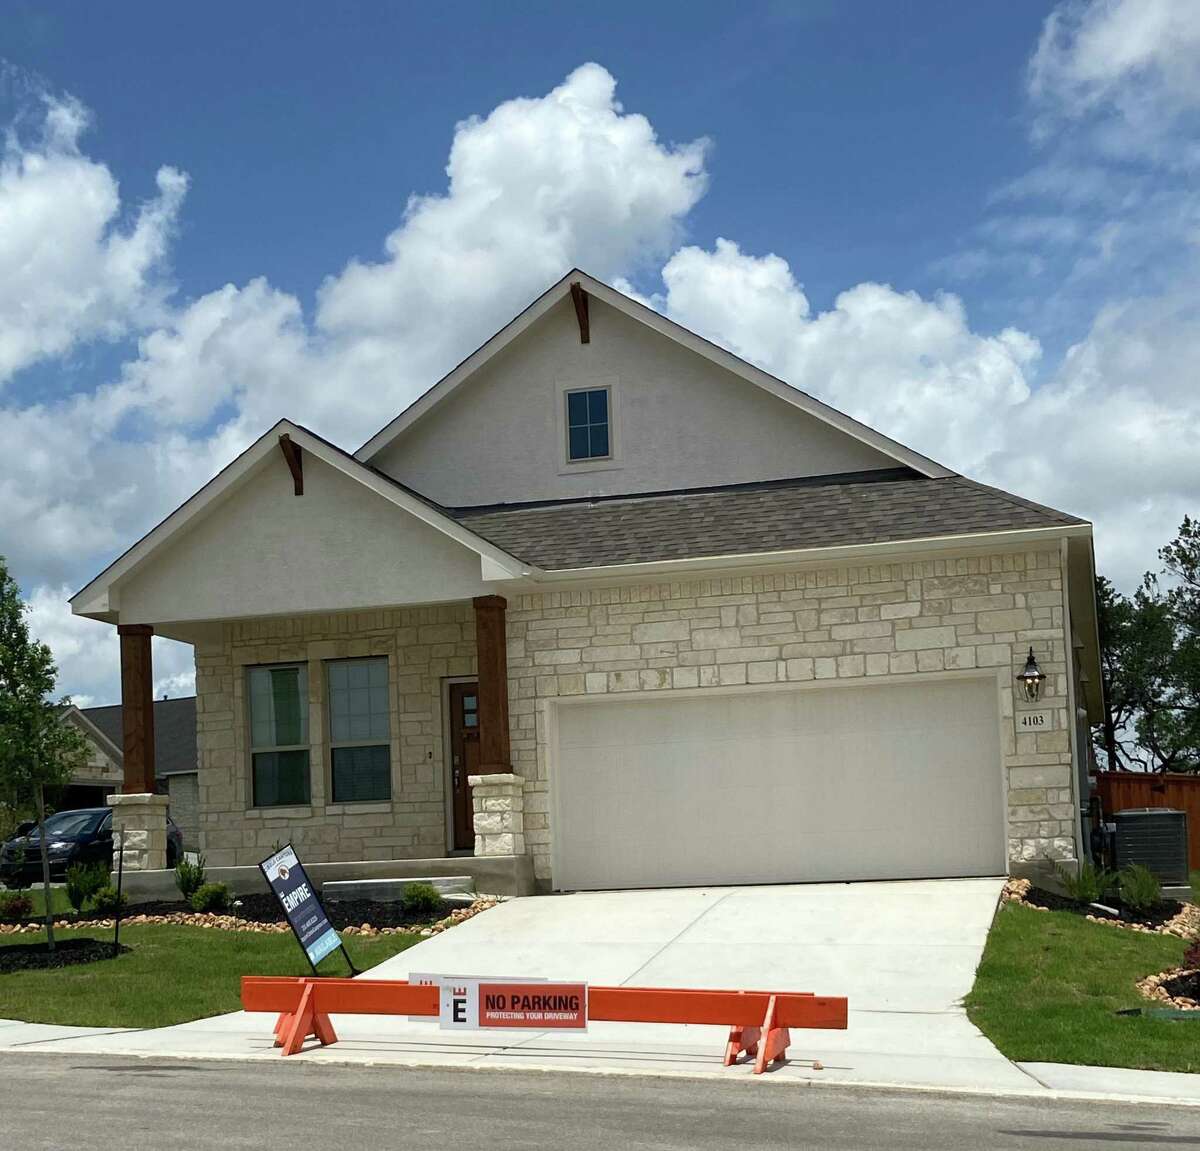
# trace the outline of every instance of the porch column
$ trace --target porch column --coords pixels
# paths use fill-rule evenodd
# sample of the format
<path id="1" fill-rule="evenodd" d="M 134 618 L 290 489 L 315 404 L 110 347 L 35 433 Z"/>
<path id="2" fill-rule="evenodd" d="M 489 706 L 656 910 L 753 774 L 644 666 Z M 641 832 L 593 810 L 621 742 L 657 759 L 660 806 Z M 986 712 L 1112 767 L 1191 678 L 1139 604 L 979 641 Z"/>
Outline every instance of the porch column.
<path id="1" fill-rule="evenodd" d="M 477 596 L 474 601 L 478 674 L 479 762 L 478 775 L 511 774 L 505 617 L 507 602 L 502 596 Z"/>
<path id="2" fill-rule="evenodd" d="M 143 624 L 118 624 L 120 642 L 124 777 L 122 791 L 126 793 L 153 794 L 156 790 L 155 751 L 153 707 L 153 681 L 151 647 L 152 626 Z"/>

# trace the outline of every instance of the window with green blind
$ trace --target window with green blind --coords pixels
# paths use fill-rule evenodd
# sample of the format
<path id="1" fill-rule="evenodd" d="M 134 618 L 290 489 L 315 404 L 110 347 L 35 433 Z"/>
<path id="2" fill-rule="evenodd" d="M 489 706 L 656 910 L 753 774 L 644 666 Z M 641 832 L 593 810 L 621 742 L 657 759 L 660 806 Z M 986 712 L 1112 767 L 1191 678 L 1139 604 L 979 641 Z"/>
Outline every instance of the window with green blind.
<path id="1" fill-rule="evenodd" d="M 309 754 L 307 665 L 302 664 L 253 667 L 248 669 L 248 687 L 250 714 L 253 806 L 260 807 L 309 804 L 310 800 L 310 758 Z"/>
<path id="2" fill-rule="evenodd" d="M 330 661 L 326 664 L 331 755 L 332 799 L 335 803 L 385 801 L 391 798 L 390 752 L 390 718 L 387 658 L 383 657 Z"/>

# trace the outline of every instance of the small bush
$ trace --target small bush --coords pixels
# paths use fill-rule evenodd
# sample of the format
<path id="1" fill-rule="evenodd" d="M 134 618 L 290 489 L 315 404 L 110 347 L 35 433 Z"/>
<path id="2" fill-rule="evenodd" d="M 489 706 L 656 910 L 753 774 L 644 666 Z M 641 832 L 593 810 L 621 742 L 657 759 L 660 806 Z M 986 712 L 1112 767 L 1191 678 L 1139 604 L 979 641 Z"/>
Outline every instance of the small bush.
<path id="1" fill-rule="evenodd" d="M 432 884 L 424 883 L 413 883 L 405 886 L 402 893 L 401 906 L 405 913 L 415 916 L 432 914 L 440 909 L 442 901 L 440 893 Z"/>
<path id="2" fill-rule="evenodd" d="M 1193 969 L 1200 970 L 1200 940 L 1195 940 L 1188 948 L 1185 952 L 1183 957 L 1182 966 L 1186 969 Z"/>
<path id="3" fill-rule="evenodd" d="M 1080 865 L 1076 874 L 1056 865 L 1056 875 L 1071 898 L 1079 902 L 1091 903 L 1099 900 L 1115 886 L 1116 875 L 1102 868 L 1097 869 L 1091 861 L 1085 860 Z"/>
<path id="4" fill-rule="evenodd" d="M 128 897 L 122 892 L 119 897 L 115 886 L 109 883 L 98 890 L 92 897 L 92 911 L 98 915 L 105 917 L 115 916 L 119 910 L 124 912 L 128 905 Z"/>
<path id="5" fill-rule="evenodd" d="M 190 901 L 193 910 L 199 913 L 221 913 L 227 911 L 230 901 L 230 891 L 226 883 L 206 883 L 199 887 L 192 895 Z"/>
<path id="6" fill-rule="evenodd" d="M 206 872 L 206 861 L 204 855 L 199 855 L 195 863 L 190 862 L 185 858 L 181 860 L 175 869 L 175 878 L 177 886 L 185 901 L 190 901 L 196 892 L 205 884 Z"/>
<path id="7" fill-rule="evenodd" d="M 1141 912 L 1149 910 L 1156 906 L 1162 899 L 1161 883 L 1143 864 L 1133 864 L 1121 870 L 1118 875 L 1118 888 L 1122 903 L 1132 910 Z"/>
<path id="8" fill-rule="evenodd" d="M 101 863 L 95 862 L 86 864 L 74 864 L 69 867 L 66 874 L 66 894 L 69 902 L 78 915 L 83 909 L 84 905 L 109 883 L 109 870 Z"/>
<path id="9" fill-rule="evenodd" d="M 0 891 L 0 918 L 25 918 L 31 915 L 33 909 L 32 900 L 26 892 L 18 890 L 11 891 Z"/>

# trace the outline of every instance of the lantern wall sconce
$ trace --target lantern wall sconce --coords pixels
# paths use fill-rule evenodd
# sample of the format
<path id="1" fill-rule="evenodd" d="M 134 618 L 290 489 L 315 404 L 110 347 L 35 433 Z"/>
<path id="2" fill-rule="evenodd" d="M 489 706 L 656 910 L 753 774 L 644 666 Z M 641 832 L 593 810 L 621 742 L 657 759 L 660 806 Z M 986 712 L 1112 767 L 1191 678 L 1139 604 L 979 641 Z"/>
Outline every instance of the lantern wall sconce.
<path id="1" fill-rule="evenodd" d="M 1016 677 L 1021 686 L 1026 701 L 1033 703 L 1039 701 L 1042 687 L 1046 677 L 1037 662 L 1031 645 L 1023 671 Z"/>

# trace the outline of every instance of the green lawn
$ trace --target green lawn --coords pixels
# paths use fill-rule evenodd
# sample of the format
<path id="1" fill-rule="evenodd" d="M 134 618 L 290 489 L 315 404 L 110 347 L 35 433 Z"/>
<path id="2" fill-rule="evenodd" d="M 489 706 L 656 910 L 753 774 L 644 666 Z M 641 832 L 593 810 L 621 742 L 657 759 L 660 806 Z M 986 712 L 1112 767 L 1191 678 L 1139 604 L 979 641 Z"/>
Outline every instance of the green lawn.
<path id="1" fill-rule="evenodd" d="M 0 973 L 0 1018 L 71 1025 L 137 1027 L 163 1026 L 240 1009 L 240 975 L 303 975 L 311 973 L 293 934 L 265 934 L 186 927 L 149 925 L 123 927 L 120 940 L 133 950 L 114 959 L 53 970 Z M 371 937 L 347 937 L 346 947 L 358 969 L 367 969 L 414 944 L 419 938 L 408 934 Z M 344 959 L 337 952 L 319 965 L 321 974 L 348 975 Z M 0 947 L 42 940 L 43 935 L 0 936 Z M 112 938 L 108 931 L 57 931 L 56 938 L 79 936 Z"/>
<path id="2" fill-rule="evenodd" d="M 1172 937 L 1136 933 L 1093 923 L 1070 912 L 1043 912 L 1008 903 L 999 910 L 966 1005 L 969 1017 L 1009 1059 L 1191 1072 L 1200 1072 L 1200 1020 L 1179 1022 L 1153 1018 L 1116 1016 L 1118 1009 L 1151 1006 L 1134 985 L 1139 978 L 1180 964 L 1185 942 Z"/>
<path id="3" fill-rule="evenodd" d="M 53 914 L 64 914 L 73 913 L 64 888 L 60 886 L 51 888 L 51 909 Z M 44 914 L 45 905 L 44 896 L 44 889 L 40 885 L 25 890 L 33 905 L 33 915 L 40 916 Z"/>

